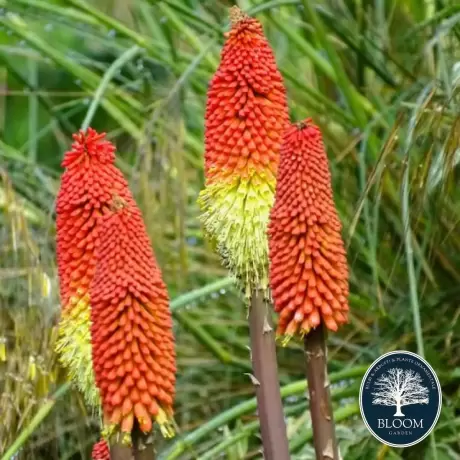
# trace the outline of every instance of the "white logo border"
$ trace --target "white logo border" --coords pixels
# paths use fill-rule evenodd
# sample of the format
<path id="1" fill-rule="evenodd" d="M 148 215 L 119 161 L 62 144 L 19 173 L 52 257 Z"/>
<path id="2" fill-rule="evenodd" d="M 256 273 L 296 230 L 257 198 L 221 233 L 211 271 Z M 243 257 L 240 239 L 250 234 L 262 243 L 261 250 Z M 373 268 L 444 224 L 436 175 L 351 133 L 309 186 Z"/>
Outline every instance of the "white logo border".
<path id="1" fill-rule="evenodd" d="M 378 440 L 382 443 L 391 447 L 400 448 L 410 447 L 419 443 L 425 439 L 433 430 L 439 419 L 442 407 L 442 392 L 438 376 L 437 375 L 429 363 L 423 358 L 415 353 L 405 350 L 397 350 L 395 351 L 389 352 L 382 355 L 378 358 L 370 365 L 361 382 L 359 393 L 359 404 L 361 416 L 369 432 Z M 436 416 L 431 426 L 424 436 L 413 442 L 408 444 L 396 444 L 390 443 L 380 438 L 369 425 L 363 410 L 362 401 L 364 386 L 367 376 L 376 364 L 386 357 L 396 354 L 402 354 L 400 353 L 413 356 L 423 362 L 431 372 L 435 379 L 438 390 L 438 408 Z"/>

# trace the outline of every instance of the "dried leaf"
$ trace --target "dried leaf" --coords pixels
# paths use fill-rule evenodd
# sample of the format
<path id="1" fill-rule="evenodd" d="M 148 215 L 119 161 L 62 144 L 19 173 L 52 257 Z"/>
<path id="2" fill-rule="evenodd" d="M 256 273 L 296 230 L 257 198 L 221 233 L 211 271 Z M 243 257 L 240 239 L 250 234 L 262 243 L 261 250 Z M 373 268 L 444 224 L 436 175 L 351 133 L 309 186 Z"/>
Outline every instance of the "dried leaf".
<path id="1" fill-rule="evenodd" d="M 260 383 L 256 377 L 250 373 L 245 373 L 245 375 L 248 375 L 250 377 L 252 384 L 256 386 L 260 386 Z"/>
<path id="2" fill-rule="evenodd" d="M 265 316 L 264 319 L 263 332 L 264 334 L 273 331 L 273 329 L 270 325 L 268 321 L 267 316 Z"/>
<path id="3" fill-rule="evenodd" d="M 327 403 L 324 399 L 322 399 L 320 405 L 321 412 L 326 419 L 326 420 L 330 421 L 331 419 L 330 413 L 328 409 L 329 409 Z"/>
<path id="4" fill-rule="evenodd" d="M 332 440 L 330 438 L 325 448 L 322 453 L 323 457 L 324 460 L 330 459 L 333 460 L 334 456 L 334 452 Z"/>

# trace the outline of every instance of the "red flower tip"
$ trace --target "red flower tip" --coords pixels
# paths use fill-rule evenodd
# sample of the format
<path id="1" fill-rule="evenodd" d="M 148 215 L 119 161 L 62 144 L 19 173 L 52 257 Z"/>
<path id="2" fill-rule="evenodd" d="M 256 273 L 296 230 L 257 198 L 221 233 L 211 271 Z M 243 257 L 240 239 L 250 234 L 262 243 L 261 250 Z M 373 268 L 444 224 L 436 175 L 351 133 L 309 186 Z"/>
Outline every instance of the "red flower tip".
<path id="1" fill-rule="evenodd" d="M 237 7 L 231 8 L 232 28 L 227 35 L 227 39 L 221 53 L 221 62 L 210 83 L 206 108 L 205 159 L 205 172 L 208 185 L 217 179 L 220 181 L 236 175 L 248 179 L 256 172 L 269 180 L 274 179 L 279 159 L 279 149 L 283 132 L 288 124 L 288 113 L 286 95 L 281 74 L 278 70 L 273 52 L 264 34 L 260 22 L 242 13 Z"/>
<path id="2" fill-rule="evenodd" d="M 82 130 L 75 134 L 73 134 L 74 143 L 72 145 L 71 150 L 66 153 L 62 162 L 62 167 L 69 167 L 76 161 L 82 161 L 83 158 L 88 157 L 103 164 L 110 164 L 114 163 L 115 157 L 115 147 L 111 142 L 105 139 L 106 133 L 97 133 L 93 128 L 88 128 L 86 133 Z"/>
<path id="3" fill-rule="evenodd" d="M 322 137 L 320 129 L 313 122 L 311 118 L 307 118 L 304 120 L 292 125 L 286 129 L 283 139 L 284 144 L 289 144 L 291 149 L 291 155 L 303 157 L 304 153 L 302 149 L 303 144 L 308 141 L 313 143 L 318 142 L 322 143 Z"/>
<path id="4" fill-rule="evenodd" d="M 344 245 L 341 236 L 341 226 L 334 203 L 328 162 L 319 128 L 312 123 L 311 118 L 295 125 L 291 125 L 285 132 L 281 153 L 274 207 L 271 212 L 269 225 L 270 279 L 275 308 L 279 315 L 277 335 L 291 336 L 297 333 L 305 334 L 323 322 L 328 329 L 336 331 L 340 325 L 348 321 L 348 270 Z"/>
<path id="5" fill-rule="evenodd" d="M 262 26 L 259 21 L 255 19 L 250 17 L 245 13 L 236 5 L 230 8 L 229 14 L 231 29 L 228 33 L 225 34 L 227 38 L 241 34 L 245 32 L 253 33 L 260 35 L 263 39 L 263 30 Z"/>
<path id="6" fill-rule="evenodd" d="M 129 202 L 132 198 L 127 182 L 120 171 L 113 165 L 115 147 L 104 138 L 105 134 L 99 134 L 94 130 L 89 128 L 86 134 L 81 131 L 74 135 L 75 142 L 72 146 L 72 150 L 66 153 L 63 164 L 66 168 L 61 178 L 61 183 L 56 202 L 57 222 L 57 253 L 60 283 L 62 308 L 67 308 L 70 297 L 75 296 L 77 292 L 84 293 L 88 290 L 91 279 L 95 269 L 94 252 L 98 218 L 107 208 L 115 193 Z"/>
<path id="7" fill-rule="evenodd" d="M 103 439 L 100 440 L 100 441 L 95 444 L 94 444 L 92 452 L 92 460 L 110 460 L 110 455 L 109 448 L 107 442 Z"/>

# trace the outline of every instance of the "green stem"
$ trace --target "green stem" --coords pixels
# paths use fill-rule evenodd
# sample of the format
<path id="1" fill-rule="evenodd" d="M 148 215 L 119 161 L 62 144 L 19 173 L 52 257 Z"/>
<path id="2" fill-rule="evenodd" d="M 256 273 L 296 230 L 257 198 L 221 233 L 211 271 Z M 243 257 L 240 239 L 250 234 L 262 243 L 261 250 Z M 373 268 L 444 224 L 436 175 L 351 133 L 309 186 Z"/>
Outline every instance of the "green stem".
<path id="1" fill-rule="evenodd" d="M 417 280 L 415 274 L 413 255 L 412 238 L 410 215 L 410 150 L 415 129 L 419 119 L 420 114 L 418 108 L 423 106 L 430 96 L 431 86 L 427 86 L 422 92 L 417 100 L 417 104 L 409 123 L 404 152 L 405 162 L 405 167 L 403 174 L 401 192 L 401 213 L 403 228 L 406 262 L 409 284 L 409 292 L 413 318 L 413 322 L 416 339 L 417 349 L 417 353 L 424 358 L 424 347 L 419 303 L 417 289 Z"/>
<path id="2" fill-rule="evenodd" d="M 436 13 L 436 4 L 435 0 L 424 0 L 425 14 L 425 20 L 429 22 Z M 436 78 L 436 62 L 435 55 L 433 47 L 431 47 L 427 50 L 428 54 L 428 66 L 432 76 Z M 437 28 L 433 27 L 431 32 L 434 36 L 436 33 L 436 29 Z"/>
<path id="3" fill-rule="evenodd" d="M 417 280 L 415 270 L 413 257 L 412 236 L 410 217 L 410 150 L 412 139 L 418 119 L 418 114 L 415 109 L 410 121 L 405 149 L 405 153 L 406 163 L 403 175 L 402 186 L 402 216 L 406 261 L 409 283 L 409 290 L 417 347 L 417 351 L 420 356 L 424 357 L 424 345 L 419 302 L 417 290 Z M 423 107 L 424 102 L 428 100 L 431 88 L 428 86 L 422 92 L 417 101 L 417 107 Z M 437 460 L 437 450 L 434 432 L 430 433 L 430 445 L 434 460 Z"/>
<path id="4" fill-rule="evenodd" d="M 24 430 L 22 431 L 9 448 L 3 455 L 0 460 L 10 460 L 21 448 L 36 429 L 48 415 L 54 407 L 58 399 L 62 397 L 70 388 L 71 384 L 68 382 L 61 386 L 44 404 L 38 411 Z"/>
<path id="5" fill-rule="evenodd" d="M 183 327 L 191 332 L 199 342 L 203 345 L 218 359 L 225 364 L 233 364 L 247 371 L 251 371 L 251 367 L 250 363 L 235 357 L 222 347 L 216 339 L 193 320 L 184 312 L 174 311 L 173 313 L 174 317 Z"/>
<path id="6" fill-rule="evenodd" d="M 92 101 L 81 127 L 83 131 L 87 130 L 91 123 L 94 115 L 104 94 L 116 72 L 143 50 L 139 46 L 135 45 L 128 49 L 112 63 L 105 73 L 95 93 Z"/>
<path id="7" fill-rule="evenodd" d="M 193 302 L 209 295 L 213 293 L 232 286 L 234 285 L 234 279 L 231 277 L 226 277 L 189 292 L 185 294 L 181 295 L 173 300 L 170 304 L 171 312 L 177 310 Z"/>
<path id="8" fill-rule="evenodd" d="M 360 411 L 358 403 L 352 403 L 348 405 L 340 408 L 334 411 L 334 419 L 337 423 L 345 420 L 355 415 L 359 414 Z M 290 452 L 295 453 L 299 451 L 307 442 L 311 441 L 313 437 L 313 433 L 312 429 L 307 429 L 303 435 L 295 439 L 290 445 Z"/>
<path id="9" fill-rule="evenodd" d="M 32 92 L 29 96 L 29 150 L 29 160 L 33 163 L 35 163 L 37 158 L 37 142 L 38 120 L 38 100 L 37 95 Z M 29 65 L 29 85 L 34 88 L 38 88 L 38 65 L 35 59 L 29 59 L 28 63 Z"/>

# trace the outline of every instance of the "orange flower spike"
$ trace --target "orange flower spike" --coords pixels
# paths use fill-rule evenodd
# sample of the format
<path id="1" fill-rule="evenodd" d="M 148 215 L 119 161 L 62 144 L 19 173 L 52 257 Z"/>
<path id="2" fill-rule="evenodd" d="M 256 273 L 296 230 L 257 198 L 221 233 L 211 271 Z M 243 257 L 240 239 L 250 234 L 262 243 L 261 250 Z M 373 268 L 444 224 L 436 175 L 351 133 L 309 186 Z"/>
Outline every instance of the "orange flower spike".
<path id="1" fill-rule="evenodd" d="M 130 433 L 136 419 L 142 431 L 149 432 L 152 428 L 152 420 L 156 420 L 165 436 L 171 436 L 173 432 L 170 423 L 172 418 L 176 368 L 175 359 L 175 349 L 168 295 L 153 253 L 140 211 L 134 203 L 129 204 L 118 197 L 114 197 L 110 212 L 101 218 L 100 237 L 97 252 L 97 268 L 91 289 L 92 307 L 91 311 L 93 359 L 96 382 L 101 394 L 103 414 L 107 430 L 110 434 L 116 429 L 123 433 L 125 442 L 130 443 Z"/>
<path id="2" fill-rule="evenodd" d="M 275 310 L 280 314 L 277 335 L 285 337 L 284 344 L 295 334 L 305 334 L 323 322 L 328 329 L 336 331 L 340 325 L 348 321 L 348 269 L 345 250 L 341 234 L 341 224 L 334 204 L 328 162 L 319 128 L 312 123 L 310 118 L 303 122 L 288 128 L 285 134 L 281 152 L 274 207 L 271 209 L 269 230 L 270 280 Z"/>
<path id="3" fill-rule="evenodd" d="M 99 217 L 115 193 L 128 201 L 132 199 L 126 182 L 121 172 L 114 166 L 115 148 L 105 137 L 105 133 L 99 134 L 90 127 L 86 134 L 81 131 L 73 136 L 74 140 L 70 151 L 65 154 L 62 164 L 65 170 L 62 176 L 56 204 L 57 250 L 57 258 L 62 310 L 59 326 L 59 336 L 56 347 L 60 360 L 69 373 L 71 380 L 75 381 L 90 406 L 99 408 L 99 395 L 94 380 L 91 357 L 90 324 L 90 298 L 89 291 L 91 280 L 95 271 L 95 250 Z"/>
<path id="4" fill-rule="evenodd" d="M 232 7 L 230 13 L 231 29 L 226 35 L 227 39 L 221 54 L 221 63 L 209 85 L 206 113 L 205 140 L 205 188 L 200 195 L 199 202 L 203 212 L 202 219 L 206 231 L 217 243 L 218 249 L 227 266 L 243 285 L 245 295 L 249 297 L 253 289 L 268 289 L 268 247 L 266 232 L 270 209 L 273 201 L 282 135 L 288 123 L 288 109 L 282 77 L 277 68 L 275 58 L 258 20 L 246 16 L 238 7 Z"/>
<path id="5" fill-rule="evenodd" d="M 92 456 L 92 460 L 110 460 L 110 453 L 109 448 L 107 442 L 103 439 L 93 445 Z"/>

